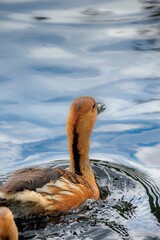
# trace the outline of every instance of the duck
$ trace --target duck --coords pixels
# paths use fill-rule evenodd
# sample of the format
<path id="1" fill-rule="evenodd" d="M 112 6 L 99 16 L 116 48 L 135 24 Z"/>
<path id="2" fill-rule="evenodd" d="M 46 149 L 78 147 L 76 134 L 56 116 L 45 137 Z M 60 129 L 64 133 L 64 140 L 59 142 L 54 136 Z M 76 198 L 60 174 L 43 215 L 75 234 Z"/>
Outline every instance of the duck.
<path id="1" fill-rule="evenodd" d="M 31 167 L 19 170 L 18 170 L 4 183 L 0 187 L 0 198 L 7 200 L 17 201 L 23 204 L 22 206 L 28 203 L 34 203 L 33 214 L 53 214 L 66 212 L 78 208 L 89 199 L 100 200 L 100 189 L 97 182 L 89 160 L 90 140 L 91 134 L 98 115 L 106 109 L 105 104 L 95 101 L 95 99 L 89 96 L 83 96 L 75 99 L 71 104 L 66 123 L 66 129 L 68 140 L 68 146 L 70 157 L 69 169 L 65 169 L 53 167 Z"/>
<path id="2" fill-rule="evenodd" d="M 13 215 L 9 208 L 5 207 L 0 207 L 0 240 L 18 240 L 18 232 L 17 227 L 14 220 Z"/>

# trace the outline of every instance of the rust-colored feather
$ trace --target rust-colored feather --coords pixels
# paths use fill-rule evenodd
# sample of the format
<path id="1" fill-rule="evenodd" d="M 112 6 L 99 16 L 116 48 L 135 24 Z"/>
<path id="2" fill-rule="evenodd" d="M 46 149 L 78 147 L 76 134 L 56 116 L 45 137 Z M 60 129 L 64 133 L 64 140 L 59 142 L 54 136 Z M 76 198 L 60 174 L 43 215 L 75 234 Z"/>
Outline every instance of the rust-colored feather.
<path id="1" fill-rule="evenodd" d="M 0 210 L 0 240 L 18 240 L 18 231 L 15 223 L 13 217 L 12 213 L 9 209 L 5 207 L 1 207 Z"/>

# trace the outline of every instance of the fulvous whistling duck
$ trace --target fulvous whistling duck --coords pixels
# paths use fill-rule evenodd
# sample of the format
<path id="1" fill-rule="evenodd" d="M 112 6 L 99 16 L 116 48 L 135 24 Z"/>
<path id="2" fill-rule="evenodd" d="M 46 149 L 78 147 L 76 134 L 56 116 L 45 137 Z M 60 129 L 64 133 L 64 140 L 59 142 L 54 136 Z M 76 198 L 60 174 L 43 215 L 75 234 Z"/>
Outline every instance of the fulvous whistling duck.
<path id="1" fill-rule="evenodd" d="M 106 109 L 104 103 L 96 103 L 92 97 L 86 96 L 75 99 L 71 105 L 66 124 L 66 127 L 68 139 L 68 144 L 70 156 L 70 165 L 69 170 L 63 170 L 65 169 L 46 167 L 48 168 L 28 168 L 16 171 L 10 179 L 0 187 L 0 197 L 2 198 L 16 200 L 25 203 L 30 202 L 34 202 L 35 206 L 35 210 L 34 214 L 42 213 L 47 214 L 64 212 L 78 207 L 88 199 L 91 198 L 97 200 L 100 198 L 100 191 L 90 164 L 89 158 L 90 140 L 90 136 L 98 114 Z"/>
<path id="2" fill-rule="evenodd" d="M 13 217 L 12 212 L 6 207 L 1 207 L 0 210 L 0 240 L 18 240 L 18 231 L 15 223 Z"/>

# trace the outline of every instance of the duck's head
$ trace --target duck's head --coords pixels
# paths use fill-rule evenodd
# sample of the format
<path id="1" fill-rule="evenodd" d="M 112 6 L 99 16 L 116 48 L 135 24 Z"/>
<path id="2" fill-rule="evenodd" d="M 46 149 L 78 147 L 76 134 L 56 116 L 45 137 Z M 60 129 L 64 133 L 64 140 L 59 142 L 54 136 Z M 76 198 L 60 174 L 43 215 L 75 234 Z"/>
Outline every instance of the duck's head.
<path id="1" fill-rule="evenodd" d="M 97 115 L 105 110 L 105 106 L 104 104 L 99 102 L 97 104 L 96 101 L 91 97 L 87 96 L 83 96 L 76 99 L 75 99 L 71 105 L 67 120 L 66 127 L 67 131 L 69 148 L 70 156 L 70 170 L 80 174 L 83 172 L 82 168 L 83 163 L 87 161 L 89 157 L 90 137 L 93 128 L 96 121 Z"/>
<path id="2" fill-rule="evenodd" d="M 82 96 L 84 97 L 80 97 L 74 100 L 70 107 L 70 111 L 68 115 L 67 124 L 67 131 L 68 133 L 68 129 L 72 128 L 74 131 L 76 128 L 77 134 L 81 129 L 81 131 L 91 133 L 95 122 L 96 122 L 97 115 L 105 110 L 105 104 L 104 104 L 100 102 L 96 102 L 92 97 L 86 96 Z"/>
<path id="3" fill-rule="evenodd" d="M 0 207 L 0 228 L 1 226 L 0 233 L 0 239 L 17 240 L 18 240 L 18 231 L 14 221 L 13 215 L 9 208 L 5 207 Z"/>

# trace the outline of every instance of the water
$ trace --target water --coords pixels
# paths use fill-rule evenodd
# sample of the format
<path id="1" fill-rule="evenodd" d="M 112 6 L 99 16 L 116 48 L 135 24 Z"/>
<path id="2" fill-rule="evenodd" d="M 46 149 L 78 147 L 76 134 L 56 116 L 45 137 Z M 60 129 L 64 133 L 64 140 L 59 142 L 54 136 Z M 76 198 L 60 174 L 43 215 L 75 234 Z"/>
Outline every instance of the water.
<path id="1" fill-rule="evenodd" d="M 99 116 L 92 135 L 90 156 L 92 160 L 92 164 L 99 183 L 104 193 L 109 192 L 109 197 L 98 202 L 89 201 L 83 209 L 58 217 L 44 217 L 24 219 L 20 217 L 16 219 L 20 234 L 20 239 L 113 239 L 136 239 L 151 240 L 160 239 L 160 173 L 160 164 L 159 160 L 160 150 L 160 73 L 159 69 L 160 63 L 160 1 L 121 0 L 103 1 L 48 1 L 32 0 L 28 1 L 10 0 L 0 0 L 0 7 L 0 138 L 0 181 L 3 182 L 15 169 L 36 165 L 41 166 L 48 165 L 57 166 L 61 163 L 62 167 L 68 166 L 68 156 L 65 122 L 70 103 L 78 96 L 89 95 L 106 104 L 107 108 L 105 112 Z"/>

